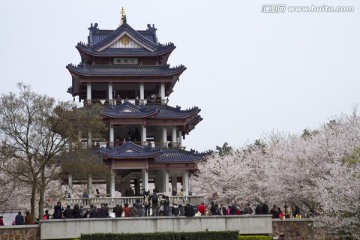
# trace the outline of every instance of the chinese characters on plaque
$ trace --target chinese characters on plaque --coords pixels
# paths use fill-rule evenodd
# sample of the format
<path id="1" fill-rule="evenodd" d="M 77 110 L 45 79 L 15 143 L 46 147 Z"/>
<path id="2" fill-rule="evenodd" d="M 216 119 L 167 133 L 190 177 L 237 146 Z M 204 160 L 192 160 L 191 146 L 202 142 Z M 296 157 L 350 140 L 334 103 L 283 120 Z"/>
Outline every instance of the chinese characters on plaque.
<path id="1" fill-rule="evenodd" d="M 138 64 L 138 59 L 136 58 L 114 58 L 113 61 L 114 64 Z"/>

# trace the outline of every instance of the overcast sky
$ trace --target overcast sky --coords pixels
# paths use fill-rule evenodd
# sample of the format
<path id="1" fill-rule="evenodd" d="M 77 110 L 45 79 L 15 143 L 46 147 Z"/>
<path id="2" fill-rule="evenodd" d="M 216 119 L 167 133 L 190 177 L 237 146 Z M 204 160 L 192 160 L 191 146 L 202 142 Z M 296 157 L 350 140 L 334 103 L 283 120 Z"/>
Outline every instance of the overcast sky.
<path id="1" fill-rule="evenodd" d="M 235 147 L 250 143 L 270 132 L 277 131 L 299 134 L 306 128 L 316 128 L 336 115 L 351 112 L 352 106 L 360 102 L 360 1 L 263 1 L 163 0 L 108 0 L 104 1 L 82 0 L 0 0 L 0 20 L 1 24 L 0 93 L 16 92 L 16 83 L 20 81 L 30 85 L 35 92 L 46 94 L 60 100 L 72 100 L 71 95 L 66 92 L 71 85 L 71 77 L 65 66 L 70 63 L 80 63 L 80 56 L 74 46 L 80 41 L 86 42 L 90 23 L 98 23 L 100 29 L 114 29 L 118 27 L 121 7 L 125 7 L 128 24 L 137 30 L 145 30 L 148 23 L 155 24 L 160 43 L 173 42 L 177 47 L 170 57 L 169 62 L 172 66 L 184 64 L 187 68 L 176 85 L 170 99 L 169 105 L 185 108 L 196 106 L 200 108 L 203 119 L 184 141 L 187 149 L 208 150 L 226 142 Z M 289 12 L 287 7 L 283 13 L 262 13 L 263 4 L 284 4 L 288 6 L 353 6 L 355 11 L 346 13 L 314 12 Z"/>

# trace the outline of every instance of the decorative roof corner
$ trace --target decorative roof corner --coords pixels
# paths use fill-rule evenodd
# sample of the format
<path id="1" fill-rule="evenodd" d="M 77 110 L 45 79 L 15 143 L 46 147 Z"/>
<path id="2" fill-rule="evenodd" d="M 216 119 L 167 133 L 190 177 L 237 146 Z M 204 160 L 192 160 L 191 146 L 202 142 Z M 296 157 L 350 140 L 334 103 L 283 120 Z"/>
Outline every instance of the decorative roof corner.
<path id="1" fill-rule="evenodd" d="M 73 90 L 72 86 L 70 86 L 67 91 L 67 93 L 73 94 Z"/>
<path id="2" fill-rule="evenodd" d="M 99 23 L 95 23 L 94 26 L 92 22 L 89 28 L 88 28 L 90 31 L 91 32 L 97 33 L 99 31 L 98 24 Z"/>
<path id="3" fill-rule="evenodd" d="M 151 24 L 147 24 L 147 28 L 148 26 L 147 31 L 149 31 L 151 33 L 156 33 L 157 29 L 157 27 L 156 29 L 154 23 L 151 27 Z"/>

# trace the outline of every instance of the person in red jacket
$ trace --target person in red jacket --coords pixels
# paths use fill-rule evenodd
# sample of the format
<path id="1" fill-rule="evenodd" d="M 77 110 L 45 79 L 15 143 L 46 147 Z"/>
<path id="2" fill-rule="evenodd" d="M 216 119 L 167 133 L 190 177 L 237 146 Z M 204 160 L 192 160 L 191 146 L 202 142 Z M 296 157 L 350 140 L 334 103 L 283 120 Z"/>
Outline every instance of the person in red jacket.
<path id="1" fill-rule="evenodd" d="M 0 226 L 4 226 L 3 216 L 0 216 Z"/>
<path id="2" fill-rule="evenodd" d="M 45 210 L 45 214 L 43 215 L 42 220 L 46 220 L 50 219 L 50 214 L 49 216 L 48 210 Z"/>
<path id="3" fill-rule="evenodd" d="M 282 211 L 280 207 L 278 207 L 278 212 L 280 220 L 281 219 L 285 219 L 285 215 Z"/>
<path id="4" fill-rule="evenodd" d="M 202 216 L 205 215 L 206 215 L 206 205 L 205 207 L 204 202 L 200 202 L 202 203 L 198 206 L 198 212 L 200 212 Z"/>
<path id="5" fill-rule="evenodd" d="M 128 203 L 125 203 L 124 206 L 123 210 L 124 214 L 124 217 L 130 217 L 130 208 L 128 207 Z"/>

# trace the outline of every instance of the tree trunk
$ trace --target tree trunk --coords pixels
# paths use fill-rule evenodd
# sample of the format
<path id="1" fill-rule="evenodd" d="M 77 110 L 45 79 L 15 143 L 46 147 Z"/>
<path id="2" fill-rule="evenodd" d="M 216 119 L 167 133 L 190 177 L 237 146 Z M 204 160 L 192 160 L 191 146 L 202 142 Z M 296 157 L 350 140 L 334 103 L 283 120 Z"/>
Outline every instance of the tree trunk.
<path id="1" fill-rule="evenodd" d="M 39 207 L 38 212 L 39 219 L 42 219 L 44 206 L 44 191 L 40 190 L 39 192 L 40 198 L 39 196 L 38 209 Z"/>
<path id="2" fill-rule="evenodd" d="M 32 184 L 31 199 L 31 213 L 34 217 L 35 210 L 35 206 L 36 194 L 36 183 L 35 180 Z"/>
<path id="3" fill-rule="evenodd" d="M 42 169 L 41 170 L 41 182 L 39 188 L 39 196 L 38 209 L 38 213 L 39 219 L 42 219 L 43 214 L 44 210 L 44 200 L 45 196 L 46 180 L 44 171 L 46 170 Z"/>

